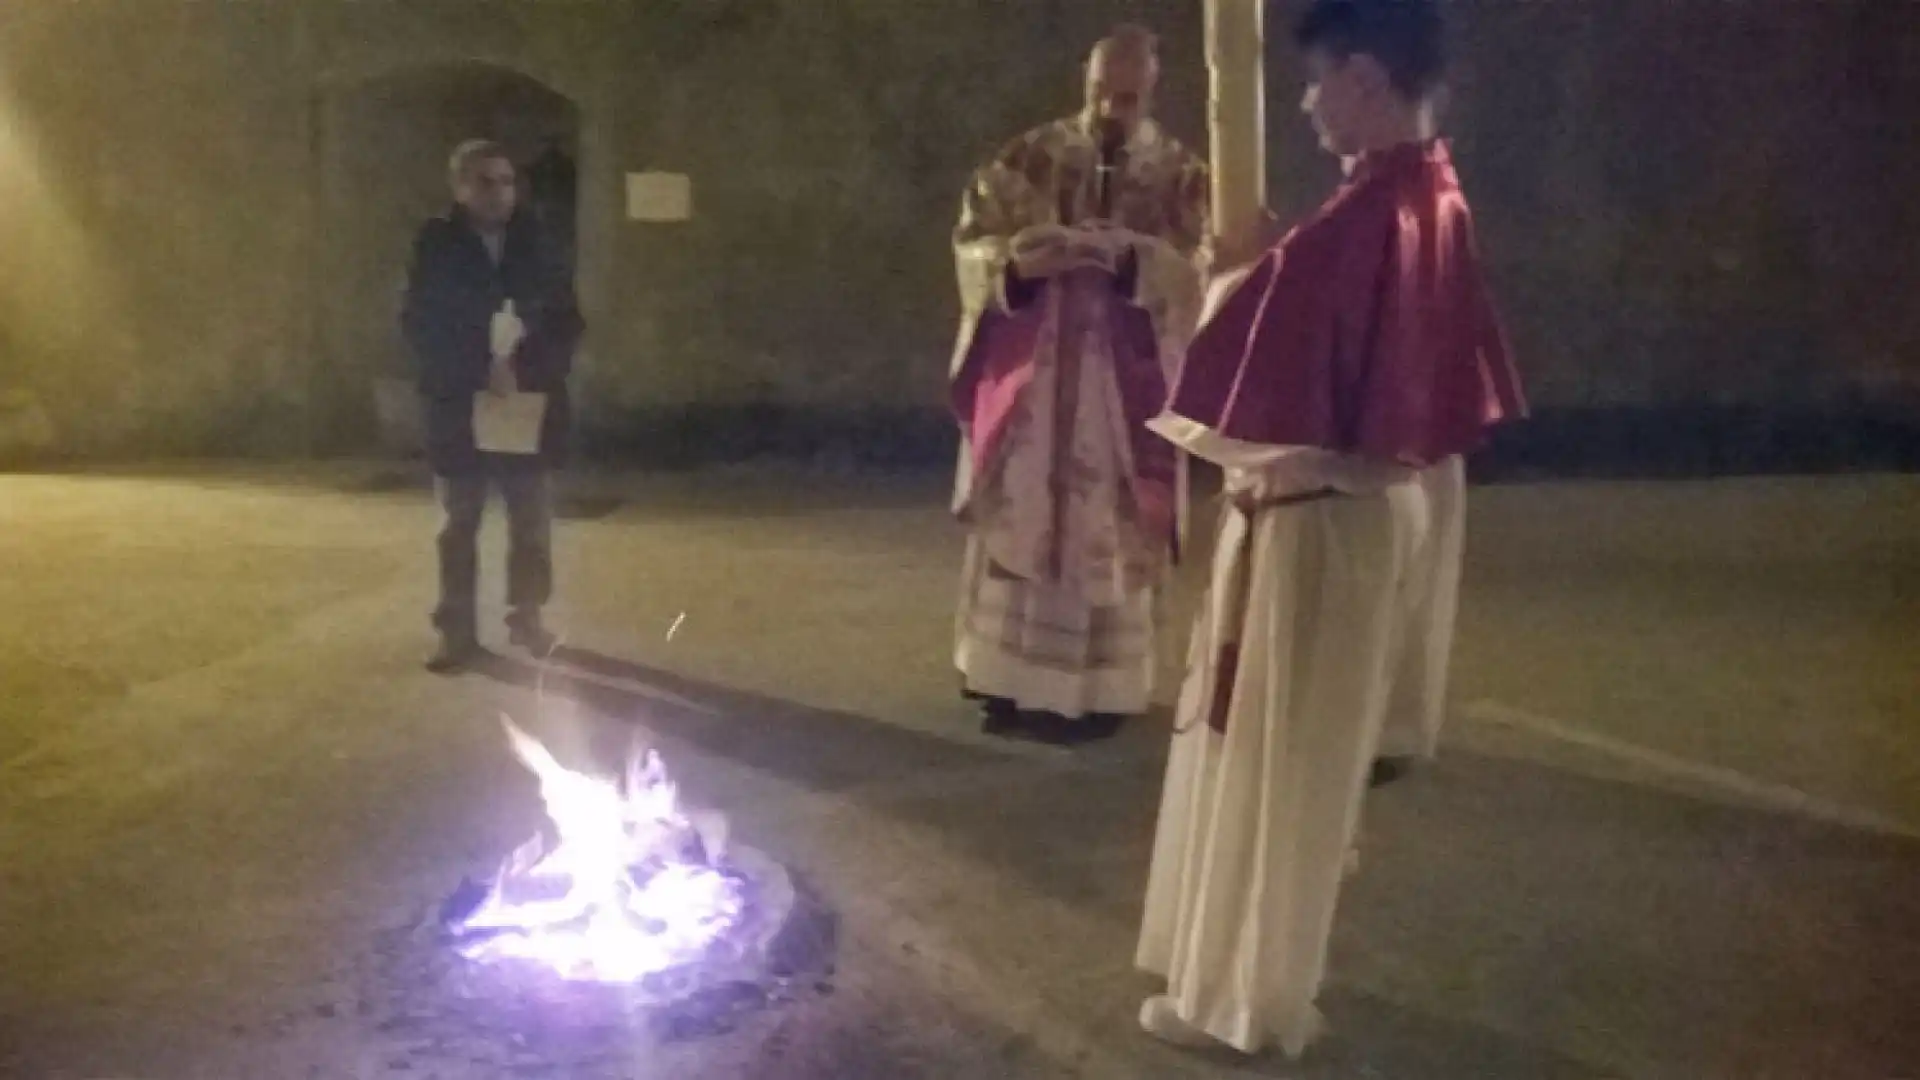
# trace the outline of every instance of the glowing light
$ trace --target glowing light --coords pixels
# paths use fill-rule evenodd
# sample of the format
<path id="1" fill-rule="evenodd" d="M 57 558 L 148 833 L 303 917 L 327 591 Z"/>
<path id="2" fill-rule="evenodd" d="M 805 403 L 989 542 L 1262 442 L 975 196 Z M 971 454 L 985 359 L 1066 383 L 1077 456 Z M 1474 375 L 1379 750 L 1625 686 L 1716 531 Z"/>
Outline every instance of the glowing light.
<path id="1" fill-rule="evenodd" d="M 512 958 L 539 962 L 566 979 L 627 983 L 698 960 L 718 937 L 740 920 L 745 907 L 745 880 L 724 870 L 725 820 L 719 816 L 683 813 L 677 791 L 655 751 L 634 752 L 619 782 L 567 770 L 543 746 L 503 717 L 509 741 L 517 757 L 534 773 L 557 839 L 550 849 L 544 835 L 536 835 L 503 861 L 483 902 L 461 922 L 462 954 L 477 960 Z"/>

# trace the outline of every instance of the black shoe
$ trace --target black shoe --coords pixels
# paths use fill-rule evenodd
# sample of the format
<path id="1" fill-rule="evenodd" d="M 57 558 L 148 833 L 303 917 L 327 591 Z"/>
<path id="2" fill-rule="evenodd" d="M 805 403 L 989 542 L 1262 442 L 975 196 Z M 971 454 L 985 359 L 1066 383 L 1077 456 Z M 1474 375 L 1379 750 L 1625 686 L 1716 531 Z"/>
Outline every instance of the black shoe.
<path id="1" fill-rule="evenodd" d="M 1083 721 L 1071 720 L 1057 713 L 1046 711 L 1024 711 L 1019 714 L 1022 732 L 1030 739 L 1049 745 L 1065 747 L 1088 741 Z"/>
<path id="2" fill-rule="evenodd" d="M 982 721 L 981 729 L 984 734 L 1002 737 L 1018 736 L 1024 732 L 1024 718 L 1012 700 L 985 695 L 973 695 L 973 699 L 979 702 Z"/>
<path id="3" fill-rule="evenodd" d="M 558 646 L 558 638 L 546 630 L 537 616 L 522 618 L 509 619 L 509 643 L 541 658 L 549 657 Z"/>
<path id="4" fill-rule="evenodd" d="M 1014 700 L 982 694 L 979 698 L 983 733 L 994 736 L 1055 745 L 1067 745 L 1073 741 L 1068 730 L 1072 723 L 1054 713 L 1020 709 Z"/>
<path id="5" fill-rule="evenodd" d="M 484 653 L 475 639 L 461 637 L 443 637 L 438 649 L 425 663 L 426 670 L 437 675 L 450 675 L 459 674 L 469 670 Z"/>
<path id="6" fill-rule="evenodd" d="M 1054 712 L 1018 709 L 1014 702 L 999 698 L 985 698 L 982 707 L 983 721 L 982 730 L 987 734 L 1020 738 L 1055 746 L 1074 746 L 1110 738 L 1117 734 L 1126 718 L 1117 714 L 1092 714 L 1075 720 Z"/>
<path id="7" fill-rule="evenodd" d="M 1385 786 L 1403 778 L 1411 770 L 1411 759 L 1404 757 L 1381 757 L 1374 760 L 1371 767 L 1368 788 L 1377 788 Z"/>
<path id="8" fill-rule="evenodd" d="M 1030 723 L 1039 739 L 1054 745 L 1073 746 L 1088 744 L 1112 738 L 1121 730 L 1126 720 L 1125 715 L 1108 713 L 1092 713 L 1073 719 L 1054 713 L 1033 714 Z"/>

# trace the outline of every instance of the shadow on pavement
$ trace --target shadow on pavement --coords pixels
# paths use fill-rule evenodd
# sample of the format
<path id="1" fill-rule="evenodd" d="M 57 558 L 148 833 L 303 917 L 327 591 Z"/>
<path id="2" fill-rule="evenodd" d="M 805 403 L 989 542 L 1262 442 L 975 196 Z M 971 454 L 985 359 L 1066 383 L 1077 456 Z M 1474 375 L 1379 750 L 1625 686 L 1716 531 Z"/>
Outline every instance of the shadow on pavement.
<path id="1" fill-rule="evenodd" d="M 1197 1055 L 1231 1075 L 1280 1078 L 1284 1080 L 1610 1080 L 1626 1080 L 1620 1072 L 1592 1065 L 1473 1023 L 1442 1018 L 1351 990 L 1330 987 L 1321 998 L 1333 1031 L 1296 1063 L 1272 1054 L 1249 1060 L 1224 1052 Z"/>
<path id="2" fill-rule="evenodd" d="M 1755 1080 L 1920 1075 L 1920 1034 L 1908 1025 L 1910 1003 L 1920 999 L 1920 845 L 1521 760 L 1453 753 L 1369 799 L 1362 870 L 1343 896 L 1327 1005 L 1338 1036 L 1298 1067 L 1258 1061 L 1255 1075 L 1599 1080 L 1611 1076 L 1678 1075 Z M 1024 968 L 1052 1005 L 1088 1031 L 1127 1032 L 1140 988 L 1117 958 L 1131 955 L 1157 800 L 1160 738 L 1126 737 L 1102 759 L 1038 759 L 950 741 L 896 724 L 713 686 L 586 650 L 562 649 L 547 674 L 546 692 L 566 694 L 611 719 L 645 717 L 665 735 L 811 790 L 843 793 L 882 814 L 927 828 L 1074 921 L 1056 934 L 1059 963 Z M 503 659 L 491 675 L 530 687 L 540 675 L 537 664 Z M 702 709 L 666 706 L 640 686 L 695 701 Z"/>
<path id="3" fill-rule="evenodd" d="M 648 726 L 706 752 L 818 792 L 839 792 L 911 773 L 924 776 L 1016 760 L 1012 757 L 859 715 L 811 708 L 757 694 L 723 688 L 581 648 L 562 646 L 553 652 L 548 667 L 513 656 L 493 656 L 482 670 L 491 678 L 532 689 L 543 682 L 546 693 L 565 695 L 609 719 L 633 723 L 643 716 Z M 695 703 L 704 708 L 686 708 L 648 689 Z"/>

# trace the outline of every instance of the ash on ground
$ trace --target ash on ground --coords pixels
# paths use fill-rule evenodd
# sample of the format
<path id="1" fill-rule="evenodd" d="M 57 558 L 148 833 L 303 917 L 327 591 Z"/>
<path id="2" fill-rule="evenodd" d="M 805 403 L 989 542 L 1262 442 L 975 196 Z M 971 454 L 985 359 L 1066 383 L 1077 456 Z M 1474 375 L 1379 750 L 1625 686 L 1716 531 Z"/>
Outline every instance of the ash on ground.
<path id="1" fill-rule="evenodd" d="M 752 966 L 725 958 L 711 966 L 675 973 L 671 991 L 664 980 L 649 986 L 570 981 L 533 962 L 471 962 L 450 947 L 440 906 L 415 922 L 380 935 L 372 962 L 364 966 L 353 1013 L 396 1047 L 396 1069 L 406 1070 L 401 1061 L 511 1070 L 516 1074 L 579 1077 L 622 1074 L 620 1067 L 648 1045 L 726 1036 L 758 1015 L 832 993 L 838 921 L 806 883 L 782 871 L 789 897 L 777 926 L 744 918 L 741 929 L 765 936 Z"/>

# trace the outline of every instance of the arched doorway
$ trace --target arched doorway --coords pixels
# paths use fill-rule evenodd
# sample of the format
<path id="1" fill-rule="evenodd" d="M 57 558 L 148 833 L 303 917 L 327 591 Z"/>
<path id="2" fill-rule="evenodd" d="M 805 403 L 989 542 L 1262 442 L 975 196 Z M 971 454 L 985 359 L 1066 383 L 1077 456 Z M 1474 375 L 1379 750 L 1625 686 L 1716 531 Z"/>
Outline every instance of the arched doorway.
<path id="1" fill-rule="evenodd" d="M 417 407 L 411 387 L 412 362 L 397 327 L 412 236 L 425 218 L 445 210 L 449 201 L 446 166 L 449 150 L 465 139 L 485 138 L 504 143 L 520 168 L 522 205 L 542 217 L 562 257 L 572 264 L 576 247 L 580 110 L 571 99 L 526 74 L 491 63 L 475 61 L 418 66 L 326 90 L 320 95 L 316 145 L 318 174 L 315 357 L 314 440 L 316 450 L 359 450 L 379 444 L 394 453 L 411 453 L 418 448 Z"/>

